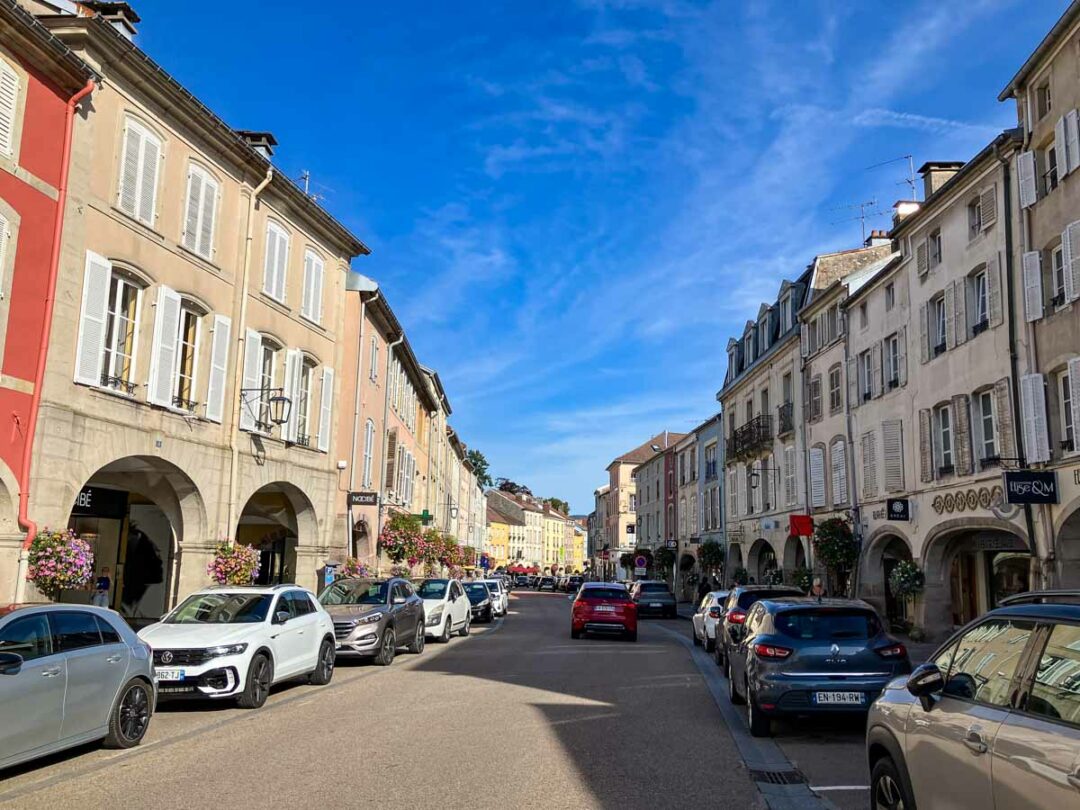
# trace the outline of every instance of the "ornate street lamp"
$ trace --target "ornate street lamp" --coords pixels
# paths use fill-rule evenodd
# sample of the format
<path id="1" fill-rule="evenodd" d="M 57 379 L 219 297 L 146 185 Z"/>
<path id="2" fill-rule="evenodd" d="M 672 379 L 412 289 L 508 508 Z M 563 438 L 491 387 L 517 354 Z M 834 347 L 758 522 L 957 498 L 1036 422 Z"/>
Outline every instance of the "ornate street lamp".
<path id="1" fill-rule="evenodd" d="M 291 414 L 291 399 L 285 396 L 283 388 L 247 388 L 240 391 L 242 401 L 246 407 L 258 407 L 258 403 L 266 402 L 266 416 L 271 424 L 280 426 L 288 421 Z M 260 423 L 258 417 L 263 414 L 257 413 L 256 423 L 268 429 L 270 425 Z"/>

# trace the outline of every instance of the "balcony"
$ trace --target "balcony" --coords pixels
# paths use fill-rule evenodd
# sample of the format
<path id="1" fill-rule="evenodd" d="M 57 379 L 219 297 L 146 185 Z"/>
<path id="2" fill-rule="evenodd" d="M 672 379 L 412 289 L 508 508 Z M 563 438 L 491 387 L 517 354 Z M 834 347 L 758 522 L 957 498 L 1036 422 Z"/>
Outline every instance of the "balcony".
<path id="1" fill-rule="evenodd" d="M 772 417 L 768 415 L 759 415 L 735 430 L 730 442 L 730 454 L 735 458 L 744 458 L 769 448 L 772 442 Z"/>
<path id="2" fill-rule="evenodd" d="M 793 402 L 787 402 L 778 407 L 778 435 L 781 436 L 790 433 L 794 430 L 793 407 Z"/>

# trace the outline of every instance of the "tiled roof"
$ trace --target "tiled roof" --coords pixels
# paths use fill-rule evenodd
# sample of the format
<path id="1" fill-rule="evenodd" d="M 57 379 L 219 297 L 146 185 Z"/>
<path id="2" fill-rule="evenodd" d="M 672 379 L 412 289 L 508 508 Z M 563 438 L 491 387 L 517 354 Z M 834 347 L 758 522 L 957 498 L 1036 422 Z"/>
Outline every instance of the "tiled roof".
<path id="1" fill-rule="evenodd" d="M 654 436 L 636 448 L 615 459 L 613 463 L 641 464 L 654 456 L 656 451 L 651 448 L 653 444 L 665 449 L 674 445 L 686 435 L 682 433 L 663 432 Z"/>

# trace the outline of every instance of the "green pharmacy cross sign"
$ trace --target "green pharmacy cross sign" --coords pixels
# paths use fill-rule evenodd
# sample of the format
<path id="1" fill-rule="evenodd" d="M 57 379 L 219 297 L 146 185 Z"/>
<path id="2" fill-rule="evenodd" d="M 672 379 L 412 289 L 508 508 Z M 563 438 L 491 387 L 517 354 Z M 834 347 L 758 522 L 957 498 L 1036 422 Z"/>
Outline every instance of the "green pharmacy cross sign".
<path id="1" fill-rule="evenodd" d="M 421 518 L 422 524 L 426 526 L 431 524 L 433 521 L 433 517 L 426 508 L 419 514 L 414 516 Z"/>

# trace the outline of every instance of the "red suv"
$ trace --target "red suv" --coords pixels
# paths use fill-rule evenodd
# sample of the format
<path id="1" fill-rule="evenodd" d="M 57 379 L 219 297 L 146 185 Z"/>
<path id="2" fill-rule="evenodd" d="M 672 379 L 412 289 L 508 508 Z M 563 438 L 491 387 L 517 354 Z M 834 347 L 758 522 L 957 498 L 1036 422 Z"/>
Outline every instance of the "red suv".
<path id="1" fill-rule="evenodd" d="M 576 594 L 570 598 L 573 602 L 571 621 L 571 638 L 578 639 L 584 633 L 608 633 L 619 634 L 631 641 L 637 641 L 637 607 L 624 586 L 616 583 L 587 582 L 583 584 Z"/>

